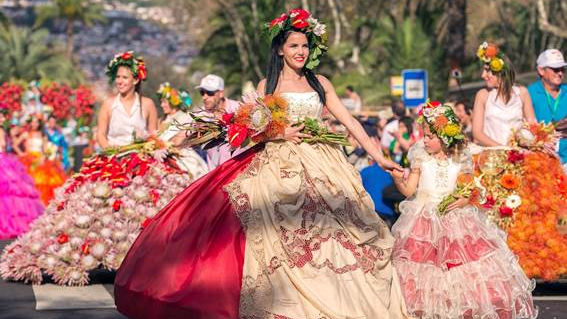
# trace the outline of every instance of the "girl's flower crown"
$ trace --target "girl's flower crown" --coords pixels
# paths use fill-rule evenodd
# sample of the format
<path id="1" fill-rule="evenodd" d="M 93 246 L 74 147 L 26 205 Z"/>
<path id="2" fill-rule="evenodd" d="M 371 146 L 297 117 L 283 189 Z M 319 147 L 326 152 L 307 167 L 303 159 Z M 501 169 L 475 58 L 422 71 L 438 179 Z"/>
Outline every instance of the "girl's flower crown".
<path id="1" fill-rule="evenodd" d="M 477 57 L 484 63 L 489 66 L 490 70 L 496 73 L 501 71 L 507 68 L 507 66 L 504 61 L 504 55 L 499 49 L 497 45 L 493 43 L 483 42 L 479 47 L 477 51 Z"/>
<path id="2" fill-rule="evenodd" d="M 175 89 L 171 86 L 169 82 L 161 83 L 157 92 L 156 93 L 159 99 L 166 99 L 173 108 L 177 108 L 183 111 L 187 111 L 192 104 L 192 100 L 188 92 L 184 91 L 179 91 Z"/>
<path id="3" fill-rule="evenodd" d="M 115 81 L 119 66 L 124 66 L 130 69 L 135 78 L 141 81 L 146 80 L 147 76 L 147 72 L 145 64 L 143 57 L 139 56 L 135 56 L 134 51 L 129 51 L 115 55 L 113 59 L 109 63 L 107 67 L 106 75 L 108 76 L 111 83 Z"/>
<path id="4" fill-rule="evenodd" d="M 418 123 L 427 123 L 429 126 L 431 131 L 442 140 L 446 147 L 451 147 L 459 140 L 464 140 L 465 136 L 462 131 L 459 119 L 455 114 L 453 109 L 448 105 L 443 105 L 437 101 L 427 101 L 425 105 L 419 111 Z"/>
<path id="5" fill-rule="evenodd" d="M 310 45 L 310 51 L 308 60 L 305 68 L 312 69 L 319 65 L 320 61 L 320 57 L 329 49 L 326 45 L 328 39 L 328 35 L 326 31 L 326 26 L 311 16 L 309 12 L 300 8 L 290 10 L 288 13 L 282 13 L 281 16 L 273 20 L 269 23 L 265 23 L 262 30 L 267 33 L 271 42 L 278 34 L 291 30 L 304 32 L 308 38 Z"/>

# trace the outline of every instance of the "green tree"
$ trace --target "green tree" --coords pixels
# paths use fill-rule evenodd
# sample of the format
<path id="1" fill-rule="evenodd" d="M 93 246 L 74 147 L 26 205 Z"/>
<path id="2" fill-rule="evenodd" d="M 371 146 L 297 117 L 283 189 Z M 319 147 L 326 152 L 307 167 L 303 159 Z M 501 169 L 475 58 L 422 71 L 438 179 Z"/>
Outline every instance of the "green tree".
<path id="1" fill-rule="evenodd" d="M 0 82 L 15 80 L 21 80 L 30 81 L 38 79 L 56 81 L 74 85 L 82 82 L 82 77 L 80 73 L 65 56 L 61 50 L 56 46 L 47 45 L 48 31 L 43 29 L 36 30 L 32 30 L 25 28 L 12 27 L 8 28 L 0 27 Z"/>
<path id="2" fill-rule="evenodd" d="M 66 20 L 66 34 L 67 38 L 66 47 L 66 55 L 70 60 L 73 56 L 74 34 L 73 26 L 75 22 L 81 23 L 90 26 L 97 22 L 102 22 L 107 21 L 103 15 L 103 10 L 101 4 L 85 0 L 54 0 L 52 4 L 44 6 L 37 7 L 36 13 L 37 15 L 35 26 L 36 27 L 40 26 L 48 20 Z"/>

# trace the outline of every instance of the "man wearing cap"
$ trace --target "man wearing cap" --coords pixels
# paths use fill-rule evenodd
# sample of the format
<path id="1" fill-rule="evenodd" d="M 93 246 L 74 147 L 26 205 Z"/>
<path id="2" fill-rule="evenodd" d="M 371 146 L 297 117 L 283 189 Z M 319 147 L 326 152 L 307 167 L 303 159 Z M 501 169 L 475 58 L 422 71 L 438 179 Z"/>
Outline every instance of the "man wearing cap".
<path id="1" fill-rule="evenodd" d="M 554 122 L 559 129 L 567 125 L 567 84 L 562 84 L 567 65 L 561 52 L 555 49 L 548 49 L 539 55 L 537 59 L 537 71 L 539 76 L 539 80 L 531 84 L 528 88 L 533 104 L 536 117 L 538 121 L 547 123 Z M 566 173 L 567 171 L 567 139 L 565 134 L 560 141 L 558 153 Z"/>
<path id="2" fill-rule="evenodd" d="M 214 118 L 218 118 L 225 113 L 234 113 L 239 107 L 239 102 L 225 98 L 224 93 L 224 80 L 219 76 L 213 74 L 209 74 L 202 79 L 199 86 L 196 87 L 203 99 L 203 110 L 197 114 L 203 117 Z M 207 163 L 210 170 L 212 170 L 229 159 L 234 155 L 236 155 L 240 152 L 231 153 L 230 147 L 227 143 L 219 146 L 214 147 L 207 150 Z"/>

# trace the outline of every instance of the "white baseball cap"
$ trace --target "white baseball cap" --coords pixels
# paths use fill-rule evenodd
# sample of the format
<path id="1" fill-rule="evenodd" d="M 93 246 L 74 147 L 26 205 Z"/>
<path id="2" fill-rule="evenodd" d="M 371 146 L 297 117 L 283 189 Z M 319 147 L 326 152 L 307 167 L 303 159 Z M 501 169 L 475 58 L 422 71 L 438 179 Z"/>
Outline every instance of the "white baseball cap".
<path id="1" fill-rule="evenodd" d="M 544 67 L 559 68 L 567 66 L 567 63 L 565 62 L 563 54 L 559 50 L 555 49 L 548 49 L 543 52 L 538 56 L 537 61 L 537 67 Z"/>
<path id="2" fill-rule="evenodd" d="M 224 80 L 219 76 L 212 74 L 208 74 L 210 75 L 207 75 L 201 80 L 200 85 L 195 88 L 213 92 L 215 91 L 224 90 Z"/>

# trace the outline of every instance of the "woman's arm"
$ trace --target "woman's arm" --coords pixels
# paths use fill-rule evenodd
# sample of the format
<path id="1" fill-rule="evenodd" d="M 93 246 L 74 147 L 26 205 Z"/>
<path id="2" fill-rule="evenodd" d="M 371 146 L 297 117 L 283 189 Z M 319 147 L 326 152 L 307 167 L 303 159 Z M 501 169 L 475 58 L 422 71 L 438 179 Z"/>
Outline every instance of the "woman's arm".
<path id="1" fill-rule="evenodd" d="M 538 121 L 536 119 L 532 101 L 529 92 L 524 86 L 520 87 L 520 97 L 522 101 L 523 109 L 523 116 L 524 120 L 530 123 L 534 123 Z"/>
<path id="2" fill-rule="evenodd" d="M 144 97 L 142 101 L 145 106 L 144 108 L 147 110 L 148 128 L 148 132 L 153 134 L 154 133 L 158 131 L 158 116 L 157 109 L 154 103 L 151 99 Z"/>
<path id="3" fill-rule="evenodd" d="M 326 98 L 326 105 L 331 114 L 347 128 L 350 133 L 366 151 L 380 166 L 389 171 L 398 169 L 401 170 L 400 166 L 384 157 L 381 150 L 377 148 L 368 135 L 367 135 L 362 126 L 349 112 L 344 106 L 337 95 L 333 86 L 329 80 L 322 76 L 318 76 L 320 82 L 325 90 Z"/>
<path id="4" fill-rule="evenodd" d="M 488 97 L 488 92 L 485 88 L 476 93 L 473 110 L 473 117 L 472 130 L 474 139 L 482 146 L 488 147 L 493 146 L 502 146 L 484 133 L 484 124 L 485 108 Z"/>
<path id="5" fill-rule="evenodd" d="M 97 141 L 101 148 L 105 149 L 105 148 L 109 147 L 107 136 L 109 128 L 110 119 L 111 113 L 111 99 L 108 99 L 103 103 L 99 112 L 98 118 L 97 123 L 98 121 L 97 127 L 98 125 L 97 132 Z"/>

